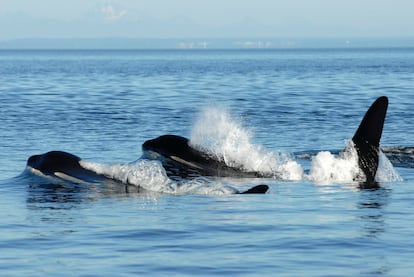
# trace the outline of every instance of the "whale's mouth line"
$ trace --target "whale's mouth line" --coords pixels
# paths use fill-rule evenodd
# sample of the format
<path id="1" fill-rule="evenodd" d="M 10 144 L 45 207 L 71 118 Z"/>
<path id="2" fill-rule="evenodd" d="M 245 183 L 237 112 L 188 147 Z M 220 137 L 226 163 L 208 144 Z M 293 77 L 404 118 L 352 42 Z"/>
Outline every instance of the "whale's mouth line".
<path id="1" fill-rule="evenodd" d="M 181 164 L 182 164 L 195 168 L 202 170 L 203 168 L 195 164 L 180 158 L 176 156 L 169 156 L 169 158 Z"/>
<path id="2" fill-rule="evenodd" d="M 37 176 L 48 179 L 52 181 L 58 182 L 67 181 L 79 184 L 90 184 L 90 182 L 88 182 L 79 178 L 69 175 L 61 171 L 56 171 L 50 172 L 46 174 L 40 170 L 28 165 L 27 164 L 26 168 L 29 172 Z"/>
<path id="3" fill-rule="evenodd" d="M 144 146 L 143 147 L 143 158 L 152 159 L 150 160 L 164 159 L 168 159 L 180 164 L 201 170 L 204 168 L 190 161 L 188 161 L 182 158 L 177 155 L 170 155 L 159 149 L 156 150 L 150 147 Z"/>
<path id="4" fill-rule="evenodd" d="M 44 178 L 47 180 L 51 181 L 53 183 L 61 183 L 64 181 L 57 176 L 55 177 L 54 175 L 48 174 L 43 173 L 42 171 L 31 166 L 27 165 L 26 168 L 26 170 L 30 172 L 32 174 L 39 177 Z"/>

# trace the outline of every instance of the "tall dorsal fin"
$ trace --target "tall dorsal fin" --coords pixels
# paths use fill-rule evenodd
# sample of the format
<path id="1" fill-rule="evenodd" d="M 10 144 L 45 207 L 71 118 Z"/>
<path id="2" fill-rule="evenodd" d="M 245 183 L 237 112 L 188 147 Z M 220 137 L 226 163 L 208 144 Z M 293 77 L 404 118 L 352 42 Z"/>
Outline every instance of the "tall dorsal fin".
<path id="1" fill-rule="evenodd" d="M 353 142 L 358 154 L 359 166 L 365 174 L 367 183 L 375 182 L 375 177 L 378 166 L 378 157 L 380 141 L 382 133 L 388 105 L 388 99 L 385 95 L 377 99 L 371 106 L 366 113 L 352 139 Z"/>

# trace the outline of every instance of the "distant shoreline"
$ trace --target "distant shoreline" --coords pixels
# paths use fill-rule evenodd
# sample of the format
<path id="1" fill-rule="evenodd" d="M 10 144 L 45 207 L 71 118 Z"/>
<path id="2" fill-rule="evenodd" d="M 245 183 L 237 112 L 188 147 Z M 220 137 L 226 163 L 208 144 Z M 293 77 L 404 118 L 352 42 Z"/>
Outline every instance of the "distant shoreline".
<path id="1" fill-rule="evenodd" d="M 315 48 L 409 48 L 414 47 L 414 37 L 354 38 L 336 37 L 338 38 L 179 38 L 161 39 L 151 38 L 145 39 L 139 38 L 94 38 L 90 39 L 82 38 L 65 38 L 59 39 L 37 38 L 16 39 L 8 40 L 0 40 L 0 50 L 53 50 L 124 50 L 189 49 L 292 49 Z"/>

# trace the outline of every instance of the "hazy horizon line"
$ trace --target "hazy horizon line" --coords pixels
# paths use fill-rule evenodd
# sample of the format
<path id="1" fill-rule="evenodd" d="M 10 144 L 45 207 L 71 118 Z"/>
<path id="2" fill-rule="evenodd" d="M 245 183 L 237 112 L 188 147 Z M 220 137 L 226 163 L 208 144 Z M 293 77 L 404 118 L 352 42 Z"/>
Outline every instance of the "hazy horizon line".
<path id="1" fill-rule="evenodd" d="M 355 48 L 414 47 L 414 37 L 343 37 L 339 36 L 337 37 L 262 37 L 216 38 L 212 37 L 200 38 L 183 37 L 181 38 L 142 38 L 120 37 L 82 38 L 17 38 L 0 40 L 0 49 L 18 50 L 43 49 L 139 49 L 243 49 L 274 49 L 297 48 Z"/>

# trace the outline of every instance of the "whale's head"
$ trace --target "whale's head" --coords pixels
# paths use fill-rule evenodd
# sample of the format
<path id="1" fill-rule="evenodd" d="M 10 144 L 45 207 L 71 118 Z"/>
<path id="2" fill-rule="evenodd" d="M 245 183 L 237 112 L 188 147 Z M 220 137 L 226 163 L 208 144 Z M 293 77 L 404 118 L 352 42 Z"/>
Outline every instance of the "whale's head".
<path id="1" fill-rule="evenodd" d="M 184 159 L 191 159 L 190 154 L 194 149 L 189 146 L 189 140 L 183 137 L 174 135 L 164 135 L 154 139 L 148 140 L 142 144 L 142 148 L 144 155 L 157 156 L 157 155 L 162 156 L 167 158 L 176 157 L 180 157 Z"/>
<path id="2" fill-rule="evenodd" d="M 80 158 L 72 154 L 66 152 L 60 151 L 51 151 L 44 154 L 38 155 L 34 155 L 29 158 L 27 162 L 27 166 L 31 168 L 35 169 L 47 175 L 51 175 L 58 171 L 65 172 L 67 168 L 72 168 L 79 167 Z"/>

